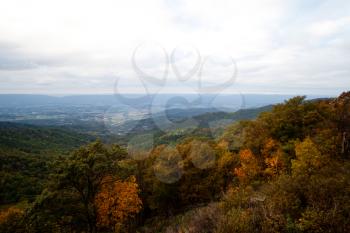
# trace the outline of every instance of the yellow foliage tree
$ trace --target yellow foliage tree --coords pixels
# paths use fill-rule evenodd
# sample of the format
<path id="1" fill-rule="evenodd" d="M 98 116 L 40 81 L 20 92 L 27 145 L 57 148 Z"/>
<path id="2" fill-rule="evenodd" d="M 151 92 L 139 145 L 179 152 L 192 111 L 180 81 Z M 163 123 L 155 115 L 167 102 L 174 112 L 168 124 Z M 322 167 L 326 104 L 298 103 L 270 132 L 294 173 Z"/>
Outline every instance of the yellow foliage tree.
<path id="1" fill-rule="evenodd" d="M 304 174 L 310 174 L 314 171 L 320 168 L 322 164 L 321 154 L 312 140 L 308 137 L 302 142 L 296 145 L 295 151 L 296 153 L 296 159 L 292 161 L 292 171 L 294 175 L 303 173 Z"/>
<path id="2" fill-rule="evenodd" d="M 138 194 L 139 190 L 138 185 L 134 176 L 130 177 L 127 181 L 116 180 L 112 177 L 109 176 L 104 178 L 102 186 L 100 191 L 96 197 L 95 202 L 97 209 L 97 223 L 98 227 L 113 228 L 115 232 L 119 232 L 123 224 L 128 218 L 133 217 L 141 210 L 142 206 L 142 202 Z"/>

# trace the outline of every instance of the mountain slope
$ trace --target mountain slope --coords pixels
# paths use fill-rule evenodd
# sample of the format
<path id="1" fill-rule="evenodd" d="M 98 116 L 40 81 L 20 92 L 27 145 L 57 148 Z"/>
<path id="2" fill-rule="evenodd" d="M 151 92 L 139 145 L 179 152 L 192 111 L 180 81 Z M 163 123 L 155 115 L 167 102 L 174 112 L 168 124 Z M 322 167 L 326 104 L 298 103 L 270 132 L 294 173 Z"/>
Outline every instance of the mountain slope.
<path id="1" fill-rule="evenodd" d="M 70 150 L 81 145 L 85 144 L 94 139 L 93 137 L 88 135 L 69 130 L 52 127 L 45 127 L 37 126 L 15 123 L 4 122 L 0 122 L 0 147 L 4 149 L 15 149 L 27 153 L 39 154 L 61 152 L 65 152 Z"/>

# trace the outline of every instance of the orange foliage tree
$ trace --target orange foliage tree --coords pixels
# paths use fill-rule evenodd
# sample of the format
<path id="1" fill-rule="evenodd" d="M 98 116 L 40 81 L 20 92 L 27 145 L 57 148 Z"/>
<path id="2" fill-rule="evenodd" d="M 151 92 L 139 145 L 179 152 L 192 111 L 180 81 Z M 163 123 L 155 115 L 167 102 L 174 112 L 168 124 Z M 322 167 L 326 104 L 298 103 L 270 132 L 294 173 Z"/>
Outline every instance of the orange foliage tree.
<path id="1" fill-rule="evenodd" d="M 95 202 L 97 209 L 97 223 L 98 227 L 105 228 L 112 228 L 115 232 L 119 232 L 123 224 L 128 218 L 133 217 L 141 210 L 142 206 L 142 202 L 138 194 L 139 190 L 138 185 L 134 176 L 132 176 L 125 181 L 117 180 L 110 176 L 104 178 L 102 186 L 100 191 L 96 197 Z"/>
<path id="2" fill-rule="evenodd" d="M 265 172 L 267 175 L 271 176 L 280 175 L 284 168 L 283 157 L 283 153 L 278 142 L 270 138 L 266 142 L 261 152 L 265 162 L 266 167 Z"/>
<path id="3" fill-rule="evenodd" d="M 240 181 L 240 182 L 244 183 L 251 180 L 252 179 L 260 172 L 260 168 L 257 159 L 249 149 L 245 149 L 240 151 L 239 156 L 241 165 L 239 168 L 235 168 L 234 170 L 234 174 L 237 175 L 237 176 Z"/>
<path id="4" fill-rule="evenodd" d="M 6 209 L 1 211 L 0 212 L 0 232 L 20 232 L 25 230 L 21 228 L 21 219 L 23 216 L 24 212 L 23 210 L 16 207 L 10 207 Z"/>

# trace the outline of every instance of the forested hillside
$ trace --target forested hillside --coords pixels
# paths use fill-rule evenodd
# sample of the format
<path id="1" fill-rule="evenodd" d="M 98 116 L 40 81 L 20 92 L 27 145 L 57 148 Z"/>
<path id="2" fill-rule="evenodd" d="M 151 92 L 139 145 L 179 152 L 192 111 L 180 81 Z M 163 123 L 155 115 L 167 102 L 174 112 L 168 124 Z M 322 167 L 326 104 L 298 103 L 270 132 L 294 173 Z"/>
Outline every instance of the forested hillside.
<path id="1" fill-rule="evenodd" d="M 34 160 L 28 163 L 32 169 L 40 168 L 48 179 L 42 186 L 42 192 L 27 199 L 25 204 L 20 202 L 4 207 L 0 214 L 0 232 L 91 232 L 138 232 L 151 233 L 156 232 L 177 233 L 188 232 L 192 233 L 269 232 L 350 232 L 350 91 L 334 99 L 321 99 L 307 102 L 304 97 L 295 97 L 261 112 L 257 118 L 238 118 L 221 131 L 212 134 L 213 128 L 203 125 L 199 129 L 180 137 L 159 139 L 150 150 L 139 148 L 133 150 L 116 145 L 105 144 L 98 140 L 73 151 L 68 155 L 55 157 L 43 166 L 36 161 L 37 157 L 26 157 Z M 20 154 L 25 156 L 25 143 L 19 139 Z M 72 137 L 73 142 L 66 142 L 64 146 L 82 142 Z M 5 137 L 2 145 L 7 145 L 11 142 Z M 50 139 L 47 144 L 55 148 L 59 144 L 50 144 Z M 1 180 L 2 187 L 10 182 Z M 204 131 L 208 131 L 212 137 L 205 136 Z M 6 172 L 7 168 L 3 166 L 0 170 Z M 42 150 L 40 142 L 37 149 Z"/>
<path id="2" fill-rule="evenodd" d="M 29 153 L 42 154 L 49 155 L 53 153 L 55 154 L 58 152 L 63 153 L 68 151 L 77 146 L 85 144 L 95 138 L 86 134 L 78 133 L 72 130 L 64 130 L 57 127 L 41 127 L 23 124 L 4 122 L 0 122 L 0 148 L 16 149 L 23 152 Z"/>
<path id="3" fill-rule="evenodd" d="M 236 113 L 199 113 L 208 111 L 204 109 L 185 110 L 173 109 L 169 115 L 173 120 L 180 120 L 193 115 L 200 124 L 196 132 L 180 129 L 176 129 L 166 133 L 157 130 L 155 124 L 147 130 L 141 130 L 137 127 L 127 135 L 118 137 L 107 131 L 102 123 L 87 122 L 83 125 L 81 124 L 62 127 L 54 126 L 41 126 L 10 122 L 0 122 L 0 171 L 1 175 L 0 184 L 0 205 L 9 204 L 16 202 L 32 201 L 42 190 L 50 172 L 48 166 L 59 156 L 66 156 L 74 149 L 96 139 L 96 134 L 98 135 L 103 133 L 104 137 L 102 139 L 106 142 L 118 142 L 126 147 L 129 140 L 136 135 L 140 135 L 142 140 L 142 133 L 150 134 L 154 133 L 155 145 L 166 143 L 176 144 L 177 141 L 195 135 L 201 135 L 202 137 L 213 138 L 206 123 L 211 121 L 227 119 L 247 119 L 256 117 L 260 111 L 268 110 L 268 106 L 263 108 L 242 110 Z M 149 118 L 138 123 L 140 124 L 146 123 L 152 125 L 153 119 Z"/>
<path id="4" fill-rule="evenodd" d="M 61 156 L 69 154 L 71 150 L 94 140 L 92 136 L 82 134 L 69 130 L 64 130 L 52 127 L 41 127 L 22 124 L 4 122 L 0 122 L 0 205 L 21 201 L 32 200 L 41 192 L 49 174 L 48 165 L 55 157 Z"/>

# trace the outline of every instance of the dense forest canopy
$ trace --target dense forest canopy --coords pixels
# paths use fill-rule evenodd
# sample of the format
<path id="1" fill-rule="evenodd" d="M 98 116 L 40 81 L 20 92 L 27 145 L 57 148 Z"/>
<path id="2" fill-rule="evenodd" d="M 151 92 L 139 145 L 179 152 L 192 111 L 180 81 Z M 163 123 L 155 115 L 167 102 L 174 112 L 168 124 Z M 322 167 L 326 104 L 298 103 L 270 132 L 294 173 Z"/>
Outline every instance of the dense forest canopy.
<path id="1" fill-rule="evenodd" d="M 66 154 L 67 147 L 87 142 L 92 138 L 77 138 L 75 133 L 61 138 L 71 138 L 65 144 L 61 152 L 57 143 L 48 142 L 55 156 L 43 153 L 34 156 L 33 149 L 42 151 L 42 144 L 35 142 L 35 147 L 25 150 L 24 138 L 18 146 L 18 150 L 10 149 L 11 137 L 25 137 L 9 133 L 1 136 L 1 190 L 0 201 L 3 206 L 0 213 L 0 232 L 140 232 L 195 233 L 214 232 L 218 233 L 239 232 L 350 232 L 350 92 L 346 92 L 334 99 L 307 100 L 301 96 L 290 99 L 284 103 L 275 105 L 254 119 L 235 121 L 217 135 L 206 135 L 205 123 L 198 132 L 184 134 L 174 140 L 161 134 L 152 149 L 128 150 L 122 146 L 106 144 L 98 140 Z M 28 129 L 25 133 L 40 133 L 33 129 Z M 16 189 L 10 185 L 20 185 L 22 189 Z M 62 131 L 53 132 L 60 138 Z"/>

